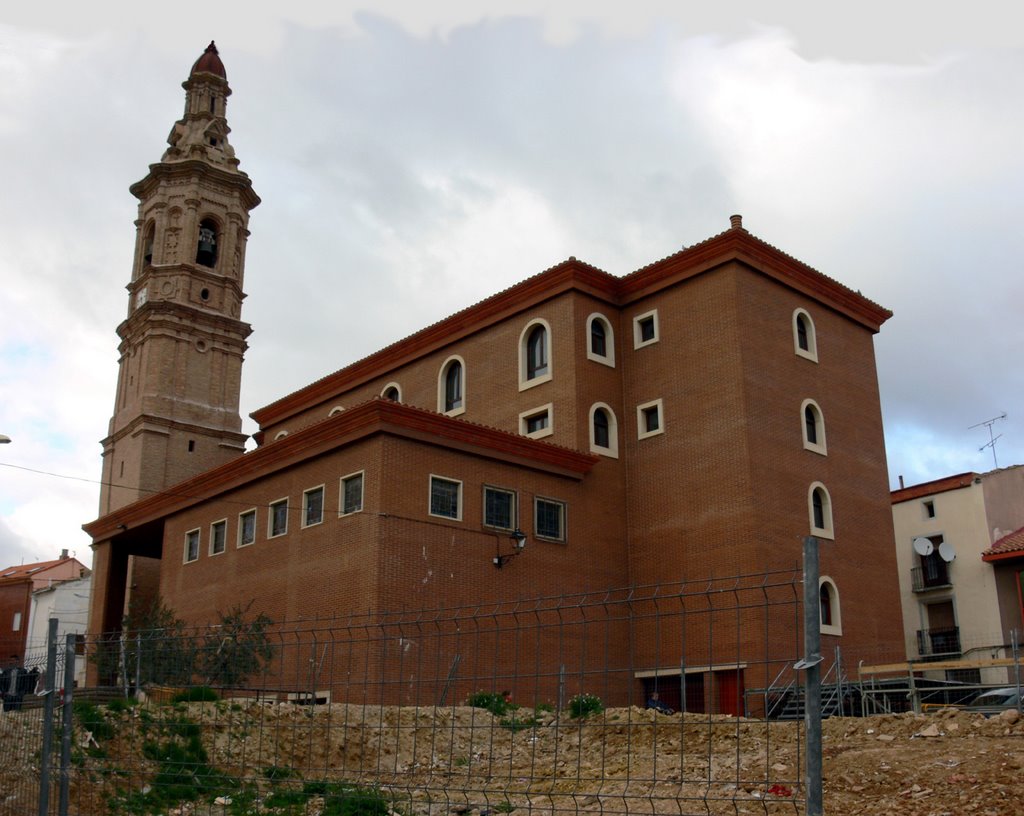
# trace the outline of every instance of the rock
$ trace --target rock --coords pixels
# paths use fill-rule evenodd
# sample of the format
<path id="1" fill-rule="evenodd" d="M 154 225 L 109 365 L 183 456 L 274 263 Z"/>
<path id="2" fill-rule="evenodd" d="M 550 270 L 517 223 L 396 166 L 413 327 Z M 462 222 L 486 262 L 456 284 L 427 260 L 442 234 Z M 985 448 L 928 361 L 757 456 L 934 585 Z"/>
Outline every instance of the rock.
<path id="1" fill-rule="evenodd" d="M 879 741 L 887 742 L 891 742 L 895 740 L 895 736 L 884 734 L 879 734 L 876 739 Z"/>
<path id="2" fill-rule="evenodd" d="M 998 716 L 1003 723 L 1010 725 L 1016 724 L 1021 718 L 1020 713 L 1015 709 L 1008 709 L 1001 712 Z"/>
<path id="3" fill-rule="evenodd" d="M 933 723 L 915 734 L 914 737 L 933 738 L 944 735 L 940 731 L 937 725 Z"/>

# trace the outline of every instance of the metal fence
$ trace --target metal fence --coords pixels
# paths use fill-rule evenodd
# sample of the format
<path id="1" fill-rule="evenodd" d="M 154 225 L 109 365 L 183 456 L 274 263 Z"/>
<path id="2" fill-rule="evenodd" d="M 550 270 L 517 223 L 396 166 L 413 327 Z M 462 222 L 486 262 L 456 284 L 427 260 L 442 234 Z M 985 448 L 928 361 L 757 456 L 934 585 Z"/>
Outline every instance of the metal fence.
<path id="1" fill-rule="evenodd" d="M 279 623 L 236 618 L 198 631 L 175 625 L 152 631 L 127 631 L 77 644 L 92 679 L 106 685 L 72 690 L 76 643 L 51 644 L 48 672 L 32 706 L 6 712 L 0 719 L 0 814 L 339 814 L 350 816 L 523 813 L 803 813 L 821 780 L 805 777 L 807 738 L 803 722 L 768 720 L 772 684 L 803 656 L 801 576 L 775 573 L 472 607 L 361 615 L 340 619 Z"/>

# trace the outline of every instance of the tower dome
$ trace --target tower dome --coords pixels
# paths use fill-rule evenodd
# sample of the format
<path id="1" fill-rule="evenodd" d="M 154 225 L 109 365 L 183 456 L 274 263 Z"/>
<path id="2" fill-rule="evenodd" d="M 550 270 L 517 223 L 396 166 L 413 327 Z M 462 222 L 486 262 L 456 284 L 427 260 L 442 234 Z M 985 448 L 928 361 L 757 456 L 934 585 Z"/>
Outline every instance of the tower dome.
<path id="1" fill-rule="evenodd" d="M 201 72 L 213 74 L 221 78 L 226 80 L 226 70 L 220 58 L 214 41 L 211 41 L 204 52 L 193 65 L 190 73 L 190 77 Z"/>

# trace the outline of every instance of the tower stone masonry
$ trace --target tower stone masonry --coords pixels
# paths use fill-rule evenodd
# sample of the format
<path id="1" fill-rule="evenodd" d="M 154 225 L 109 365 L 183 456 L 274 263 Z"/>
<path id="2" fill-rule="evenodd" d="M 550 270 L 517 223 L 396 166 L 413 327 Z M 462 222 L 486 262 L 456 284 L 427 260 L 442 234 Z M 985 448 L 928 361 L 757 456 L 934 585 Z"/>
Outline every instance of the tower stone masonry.
<path id="1" fill-rule="evenodd" d="M 101 516 L 243 454 L 246 435 L 242 433 L 239 409 L 241 367 L 251 327 L 240 319 L 249 213 L 260 202 L 230 145 L 226 109 L 231 90 L 213 41 L 193 66 L 183 86 L 186 93 L 184 114 L 169 133 L 167 150 L 144 178 L 129 188 L 140 201 L 126 319 L 119 325 L 119 370 L 115 403 L 103 449 L 103 475 L 99 509 Z M 125 566 L 129 593 L 154 595 L 159 577 L 159 553 L 135 552 Z M 151 554 L 148 565 L 138 559 Z"/>

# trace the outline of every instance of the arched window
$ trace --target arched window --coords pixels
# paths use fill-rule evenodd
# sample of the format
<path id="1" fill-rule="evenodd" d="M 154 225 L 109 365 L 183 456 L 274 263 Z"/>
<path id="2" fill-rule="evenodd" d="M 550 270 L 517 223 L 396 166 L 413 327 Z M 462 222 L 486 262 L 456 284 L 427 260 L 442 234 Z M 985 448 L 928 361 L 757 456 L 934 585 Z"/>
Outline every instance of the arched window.
<path id="1" fill-rule="evenodd" d="M 820 408 L 814 400 L 806 399 L 802 404 L 802 420 L 803 448 L 823 455 L 827 454 L 824 419 Z"/>
<path id="2" fill-rule="evenodd" d="M 381 397 L 384 399 L 395 402 L 401 402 L 401 391 L 400 386 L 396 383 L 392 382 L 385 386 L 381 393 Z"/>
<path id="3" fill-rule="evenodd" d="M 464 362 L 461 357 L 453 356 L 444 363 L 439 374 L 438 389 L 438 411 L 450 415 L 457 415 L 464 412 L 465 376 Z"/>
<path id="4" fill-rule="evenodd" d="M 343 406 L 340 405 L 336 405 L 331 408 L 329 412 L 328 417 L 332 417 L 337 415 L 341 413 L 345 410 Z"/>
<path id="5" fill-rule="evenodd" d="M 216 266 L 218 237 L 217 224 L 211 219 L 207 218 L 200 222 L 196 258 L 196 263 L 212 268 Z"/>
<path id="6" fill-rule="evenodd" d="M 590 410 L 590 450 L 601 455 L 617 458 L 618 454 L 618 441 L 617 422 L 614 412 L 606 403 L 595 403 Z"/>
<path id="7" fill-rule="evenodd" d="M 810 514 L 811 531 L 813 535 L 830 539 L 834 538 L 831 500 L 827 490 L 824 485 L 816 481 L 810 488 L 808 497 Z"/>
<path id="8" fill-rule="evenodd" d="M 819 580 L 820 629 L 823 634 L 842 635 L 841 614 L 838 590 L 834 581 L 829 576 L 822 576 Z"/>
<path id="9" fill-rule="evenodd" d="M 808 312 L 803 309 L 796 309 L 793 315 L 794 350 L 797 355 L 816 362 L 818 358 L 816 342 L 816 334 L 814 324 Z"/>
<path id="10" fill-rule="evenodd" d="M 153 249 L 155 237 L 155 224 L 151 221 L 147 227 L 144 235 L 143 250 L 143 260 L 144 266 L 148 266 L 152 265 L 153 259 Z"/>
<path id="11" fill-rule="evenodd" d="M 543 326 L 537 325 L 530 331 L 527 341 L 527 379 L 531 380 L 548 373 L 547 344 L 547 337 L 546 330 Z"/>
<path id="12" fill-rule="evenodd" d="M 598 313 L 592 313 L 587 320 L 587 358 L 609 366 L 614 366 L 615 362 L 614 343 L 614 333 L 610 323 L 604 316 Z"/>
<path id="13" fill-rule="evenodd" d="M 520 391 L 551 380 L 551 367 L 550 328 L 546 321 L 538 318 L 527 324 L 520 336 L 519 351 Z"/>

